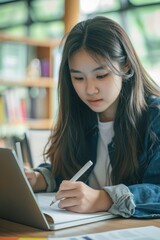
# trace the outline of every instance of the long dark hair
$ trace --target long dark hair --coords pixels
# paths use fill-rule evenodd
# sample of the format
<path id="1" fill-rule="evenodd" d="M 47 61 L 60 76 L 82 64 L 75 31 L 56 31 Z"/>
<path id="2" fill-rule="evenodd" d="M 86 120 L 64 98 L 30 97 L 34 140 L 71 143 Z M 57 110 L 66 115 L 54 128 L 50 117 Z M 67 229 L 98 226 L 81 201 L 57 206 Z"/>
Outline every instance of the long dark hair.
<path id="1" fill-rule="evenodd" d="M 155 95 L 160 96 L 160 90 L 143 68 L 131 43 L 127 35 L 120 25 L 110 19 L 103 17 L 96 17 L 79 23 L 74 27 L 68 35 L 65 40 L 60 68 L 58 89 L 59 95 L 59 106 L 57 122 L 54 126 L 51 136 L 49 140 L 46 155 L 51 161 L 53 168 L 53 174 L 56 176 L 61 176 L 68 179 L 79 169 L 82 164 L 78 156 L 87 161 L 86 134 L 94 125 L 97 119 L 97 115 L 83 103 L 77 95 L 72 85 L 68 62 L 73 53 L 82 48 L 92 55 L 97 61 L 99 56 L 104 58 L 107 64 L 115 74 L 122 76 L 123 82 L 117 110 L 114 122 L 114 129 L 115 135 L 114 139 L 115 147 L 114 163 L 112 163 L 112 180 L 113 184 L 124 183 L 129 179 L 130 183 L 134 183 L 138 181 L 138 165 L 137 156 L 138 150 L 137 146 L 139 137 L 139 128 L 143 113 L 147 107 L 146 98 L 151 95 Z M 120 72 L 112 66 L 113 61 L 118 63 L 120 67 Z"/>

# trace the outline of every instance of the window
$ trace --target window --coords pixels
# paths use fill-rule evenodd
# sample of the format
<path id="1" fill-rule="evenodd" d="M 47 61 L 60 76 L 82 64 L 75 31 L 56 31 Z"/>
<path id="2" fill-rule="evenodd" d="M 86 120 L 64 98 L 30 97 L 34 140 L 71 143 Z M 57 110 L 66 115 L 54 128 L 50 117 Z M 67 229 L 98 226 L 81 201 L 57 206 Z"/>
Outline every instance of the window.
<path id="1" fill-rule="evenodd" d="M 63 20 L 64 16 L 64 0 L 34 0 L 27 1 L 23 0 L 15 1 L 14 2 L 5 0 L 7 1 L 0 1 L 0 33 L 6 33 L 11 34 L 17 36 L 29 36 L 29 37 L 41 39 L 56 38 L 62 37 L 64 33 L 64 24 Z M 11 21 L 11 16 L 15 16 L 13 17 Z"/>
<path id="2" fill-rule="evenodd" d="M 160 85 L 160 30 L 159 26 L 160 18 L 160 1 L 156 0 L 92 0 L 92 4 L 89 5 L 88 8 L 85 8 L 85 0 L 81 0 L 81 19 L 85 19 L 89 17 L 98 16 L 105 16 L 110 18 L 118 22 L 126 31 L 130 37 L 131 40 L 142 63 L 146 69 L 150 74 L 155 81 Z"/>

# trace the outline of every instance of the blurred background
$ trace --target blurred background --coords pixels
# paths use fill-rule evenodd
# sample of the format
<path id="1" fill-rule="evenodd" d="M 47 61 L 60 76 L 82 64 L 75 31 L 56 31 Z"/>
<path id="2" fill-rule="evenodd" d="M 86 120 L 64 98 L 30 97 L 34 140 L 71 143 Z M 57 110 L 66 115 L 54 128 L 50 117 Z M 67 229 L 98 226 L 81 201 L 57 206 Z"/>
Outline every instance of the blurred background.
<path id="1" fill-rule="evenodd" d="M 125 29 L 128 33 L 137 52 L 143 63 L 154 79 L 160 84 L 160 25 L 160 1 L 156 0 L 80 0 L 75 0 L 76 4 L 80 5 L 75 8 L 77 21 L 85 19 L 92 16 L 100 15 L 107 16 L 119 22 Z M 0 0 L 0 32 L 11 34 L 17 36 L 27 36 L 38 39 L 46 39 L 61 38 L 65 31 L 65 0 Z M 67 2 L 68 8 L 72 8 L 73 2 L 72 0 Z M 70 12 L 71 15 L 75 15 L 75 12 Z"/>
<path id="2" fill-rule="evenodd" d="M 36 130 L 44 134 L 44 130 L 49 131 L 54 119 L 56 118 L 56 113 L 58 105 L 56 91 L 57 84 L 59 63 L 61 58 L 61 52 L 58 46 L 61 38 L 67 32 L 78 22 L 94 16 L 106 16 L 115 20 L 124 28 L 130 37 L 133 44 L 142 63 L 148 72 L 156 82 L 160 86 L 160 1 L 156 0 L 0 0 L 0 146 L 4 146 L 9 145 L 7 141 L 19 137 L 24 140 L 23 134 L 32 130 Z M 19 105 L 21 110 L 14 109 Z"/>

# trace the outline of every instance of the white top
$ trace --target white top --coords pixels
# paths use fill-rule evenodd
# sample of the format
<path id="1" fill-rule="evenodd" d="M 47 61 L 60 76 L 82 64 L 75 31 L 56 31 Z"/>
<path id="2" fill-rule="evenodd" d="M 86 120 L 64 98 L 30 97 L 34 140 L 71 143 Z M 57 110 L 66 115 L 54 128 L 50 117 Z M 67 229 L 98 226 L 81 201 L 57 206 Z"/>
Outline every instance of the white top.
<path id="1" fill-rule="evenodd" d="M 99 134 L 97 150 L 97 161 L 92 173 L 91 174 L 89 178 L 89 184 L 92 188 L 97 189 L 99 189 L 105 186 L 107 186 L 112 185 L 110 177 L 111 173 L 111 168 L 109 155 L 108 150 L 108 144 L 111 142 L 114 135 L 113 124 L 113 122 L 100 122 L 99 120 L 98 124 L 99 130 Z"/>

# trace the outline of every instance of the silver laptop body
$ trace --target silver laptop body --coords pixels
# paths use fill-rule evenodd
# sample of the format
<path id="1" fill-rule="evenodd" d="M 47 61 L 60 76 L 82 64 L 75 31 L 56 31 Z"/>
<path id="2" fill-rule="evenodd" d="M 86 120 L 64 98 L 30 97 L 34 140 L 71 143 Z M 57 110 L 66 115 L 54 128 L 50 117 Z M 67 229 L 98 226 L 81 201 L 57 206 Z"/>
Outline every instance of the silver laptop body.
<path id="1" fill-rule="evenodd" d="M 44 215 L 41 211 L 36 201 L 36 199 L 32 189 L 25 175 L 19 166 L 17 157 L 14 151 L 10 149 L 4 148 L 0 148 L 0 218 L 6 219 L 12 221 L 45 230 L 51 230 L 51 229 Z"/>

